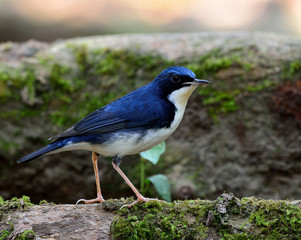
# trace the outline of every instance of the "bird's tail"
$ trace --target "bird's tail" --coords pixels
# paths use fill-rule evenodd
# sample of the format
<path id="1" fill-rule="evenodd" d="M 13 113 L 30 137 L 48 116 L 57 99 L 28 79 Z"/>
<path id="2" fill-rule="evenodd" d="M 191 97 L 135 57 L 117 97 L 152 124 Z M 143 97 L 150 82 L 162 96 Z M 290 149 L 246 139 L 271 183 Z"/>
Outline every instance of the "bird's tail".
<path id="1" fill-rule="evenodd" d="M 46 146 L 35 151 L 23 157 L 17 161 L 17 163 L 21 163 L 25 162 L 30 161 L 40 156 L 48 153 L 48 154 L 53 151 L 63 147 L 65 145 L 65 141 L 61 141 L 60 139 L 56 141 L 52 143 L 51 143 Z"/>

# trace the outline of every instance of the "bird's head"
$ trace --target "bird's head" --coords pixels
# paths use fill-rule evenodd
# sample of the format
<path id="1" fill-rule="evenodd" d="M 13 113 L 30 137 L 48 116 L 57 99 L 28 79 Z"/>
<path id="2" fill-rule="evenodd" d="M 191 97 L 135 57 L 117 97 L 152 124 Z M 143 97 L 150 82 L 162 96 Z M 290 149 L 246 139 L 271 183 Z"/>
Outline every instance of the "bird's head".
<path id="1" fill-rule="evenodd" d="M 197 79 L 194 73 L 190 70 L 184 67 L 177 66 L 173 66 L 166 69 L 159 74 L 153 82 L 160 91 L 162 97 L 166 97 L 170 100 L 175 103 L 177 102 L 181 104 L 185 104 L 192 93 L 196 87 L 200 85 L 209 84 L 210 82 L 206 80 Z"/>

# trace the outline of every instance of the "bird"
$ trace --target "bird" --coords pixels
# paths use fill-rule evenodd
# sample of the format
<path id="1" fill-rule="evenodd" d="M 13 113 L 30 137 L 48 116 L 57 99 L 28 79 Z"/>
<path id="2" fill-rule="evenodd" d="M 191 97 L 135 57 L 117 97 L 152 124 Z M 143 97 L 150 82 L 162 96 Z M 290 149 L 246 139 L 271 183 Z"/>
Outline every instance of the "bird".
<path id="1" fill-rule="evenodd" d="M 52 141 L 47 145 L 19 159 L 16 163 L 22 163 L 30 161 L 43 155 L 47 155 L 65 151 L 78 150 L 87 150 L 92 152 L 92 161 L 94 169 L 97 193 L 97 197 L 91 200 L 81 199 L 76 202 L 93 203 L 98 202 L 102 203 L 105 201 L 102 195 L 99 178 L 97 160 L 102 157 L 111 157 L 113 167 L 121 176 L 135 194 L 137 198 L 133 203 L 125 205 L 129 208 L 139 202 L 148 202 L 155 199 L 143 197 L 120 168 L 120 164 L 124 156 L 136 154 L 150 149 L 167 139 L 178 127 L 183 117 L 187 102 L 193 91 L 200 85 L 209 84 L 209 80 L 197 79 L 195 73 L 185 67 L 179 66 L 172 66 L 162 71 L 151 83 L 129 93 L 128 94 L 89 114 L 66 130 L 48 139 Z"/>

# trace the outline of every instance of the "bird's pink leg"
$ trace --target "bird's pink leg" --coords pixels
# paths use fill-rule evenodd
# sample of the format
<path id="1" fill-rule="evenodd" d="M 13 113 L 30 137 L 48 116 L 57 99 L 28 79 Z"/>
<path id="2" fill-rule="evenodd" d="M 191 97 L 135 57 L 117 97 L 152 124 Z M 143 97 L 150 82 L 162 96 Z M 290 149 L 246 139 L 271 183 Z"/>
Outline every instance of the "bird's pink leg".
<path id="1" fill-rule="evenodd" d="M 102 195 L 101 190 L 99 179 L 98 167 L 97 162 L 98 157 L 96 153 L 94 152 L 92 152 L 92 159 L 94 170 L 96 183 L 97 193 L 97 198 L 89 200 L 82 199 L 78 200 L 76 204 L 77 204 L 82 201 L 86 204 L 92 203 L 99 202 L 101 203 L 105 201 Z"/>
<path id="2" fill-rule="evenodd" d="M 123 205 L 122 208 L 124 207 L 128 207 L 129 208 L 138 203 L 139 202 L 160 201 L 157 199 L 147 198 L 143 197 L 131 182 L 119 167 L 119 166 L 112 162 L 114 168 L 121 176 L 130 187 L 133 191 L 137 197 L 137 200 L 134 202 L 130 204 Z"/>

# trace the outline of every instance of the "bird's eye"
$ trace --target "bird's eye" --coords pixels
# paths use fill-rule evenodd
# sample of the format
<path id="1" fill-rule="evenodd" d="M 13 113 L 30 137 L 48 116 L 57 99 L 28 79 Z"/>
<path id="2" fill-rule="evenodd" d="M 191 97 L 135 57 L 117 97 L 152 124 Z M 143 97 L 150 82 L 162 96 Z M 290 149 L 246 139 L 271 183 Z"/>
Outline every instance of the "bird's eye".
<path id="1" fill-rule="evenodd" d="M 180 82 L 180 78 L 179 75 L 176 74 L 172 76 L 171 81 L 174 83 L 179 83 Z"/>

